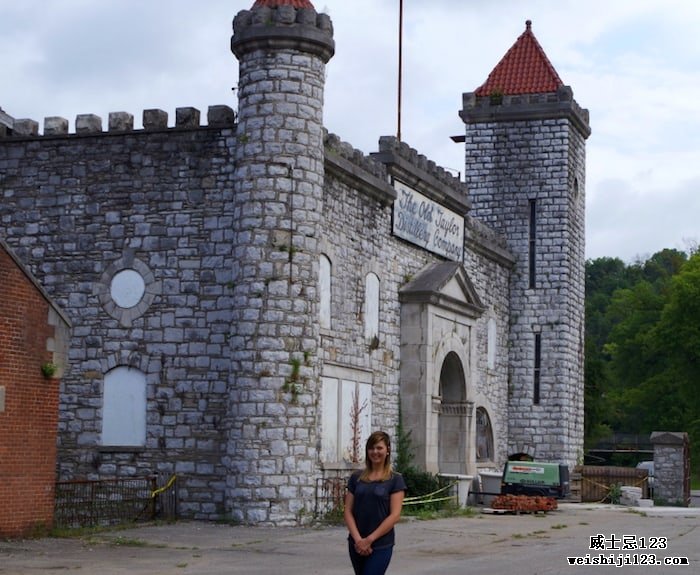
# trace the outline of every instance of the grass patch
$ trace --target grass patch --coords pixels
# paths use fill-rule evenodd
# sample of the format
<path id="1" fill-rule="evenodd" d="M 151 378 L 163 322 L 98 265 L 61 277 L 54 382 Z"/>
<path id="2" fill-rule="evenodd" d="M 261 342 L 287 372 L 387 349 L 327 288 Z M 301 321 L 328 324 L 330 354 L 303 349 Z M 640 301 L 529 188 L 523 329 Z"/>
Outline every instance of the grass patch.
<path id="1" fill-rule="evenodd" d="M 257 540 L 247 541 L 244 543 L 233 543 L 232 542 L 231 547 L 236 548 L 241 548 L 246 547 L 252 545 L 259 544 L 264 542 L 264 540 L 260 539 L 262 540 Z"/>
<path id="2" fill-rule="evenodd" d="M 402 513 L 402 516 L 414 518 L 418 520 L 431 520 L 458 517 L 473 517 L 479 515 L 472 507 L 460 508 L 456 506 L 446 506 L 440 509 L 422 508 L 416 507 L 410 509 L 410 511 L 405 508 Z"/>
<path id="3" fill-rule="evenodd" d="M 99 526 L 70 528 L 66 527 L 55 527 L 49 531 L 49 536 L 55 538 L 82 538 L 110 532 L 116 532 L 134 528 L 134 524 L 123 524 L 121 525 Z"/>
<path id="4" fill-rule="evenodd" d="M 110 545 L 116 547 L 166 547 L 165 545 L 161 545 L 151 544 L 145 541 L 140 539 L 122 537 L 118 537 L 114 539 L 105 539 L 104 541 Z"/>

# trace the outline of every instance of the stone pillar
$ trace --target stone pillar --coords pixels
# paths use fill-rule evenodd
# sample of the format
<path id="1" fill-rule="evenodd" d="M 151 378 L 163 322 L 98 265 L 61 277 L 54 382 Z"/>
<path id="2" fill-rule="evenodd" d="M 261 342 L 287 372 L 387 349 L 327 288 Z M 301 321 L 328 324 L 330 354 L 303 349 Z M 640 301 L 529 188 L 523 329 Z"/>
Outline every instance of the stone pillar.
<path id="1" fill-rule="evenodd" d="M 688 506 L 690 502 L 689 441 L 688 434 L 684 432 L 653 432 L 650 438 L 654 448 L 654 500 L 662 504 L 667 504 Z"/>
<path id="2" fill-rule="evenodd" d="M 325 65 L 334 53 L 331 22 L 327 15 L 317 14 L 310 2 L 258 0 L 251 10 L 238 12 L 233 24 L 232 50 L 239 60 L 238 108 L 233 208 L 235 259 L 232 287 L 234 315 L 231 338 L 232 364 L 228 453 L 227 506 L 232 518 L 247 523 L 298 524 L 313 511 L 315 480 L 318 475 L 317 352 L 320 342 L 318 311 L 319 226 L 323 200 L 324 162 L 322 123 Z"/>

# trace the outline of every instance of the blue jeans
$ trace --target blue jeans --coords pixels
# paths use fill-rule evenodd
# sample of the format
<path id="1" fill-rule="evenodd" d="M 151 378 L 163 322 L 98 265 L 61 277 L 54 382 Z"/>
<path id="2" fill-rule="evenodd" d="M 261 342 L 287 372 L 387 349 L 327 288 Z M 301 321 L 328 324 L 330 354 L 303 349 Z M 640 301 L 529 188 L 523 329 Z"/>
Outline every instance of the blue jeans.
<path id="1" fill-rule="evenodd" d="M 349 543 L 349 553 L 355 575 L 384 575 L 389 565 L 393 551 L 393 546 L 386 547 L 379 549 L 374 549 L 370 555 L 364 556 L 357 553 L 354 548 L 354 544 L 351 540 Z"/>

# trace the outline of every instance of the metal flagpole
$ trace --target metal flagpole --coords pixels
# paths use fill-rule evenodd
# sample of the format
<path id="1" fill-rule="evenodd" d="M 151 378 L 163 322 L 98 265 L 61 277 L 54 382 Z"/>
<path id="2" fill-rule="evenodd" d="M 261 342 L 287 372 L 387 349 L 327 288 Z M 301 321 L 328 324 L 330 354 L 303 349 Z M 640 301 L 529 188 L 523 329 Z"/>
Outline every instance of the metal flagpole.
<path id="1" fill-rule="evenodd" d="M 399 0 L 399 26 L 398 59 L 398 91 L 397 114 L 397 140 L 401 142 L 401 122 L 402 100 L 402 47 L 403 25 L 403 0 Z"/>

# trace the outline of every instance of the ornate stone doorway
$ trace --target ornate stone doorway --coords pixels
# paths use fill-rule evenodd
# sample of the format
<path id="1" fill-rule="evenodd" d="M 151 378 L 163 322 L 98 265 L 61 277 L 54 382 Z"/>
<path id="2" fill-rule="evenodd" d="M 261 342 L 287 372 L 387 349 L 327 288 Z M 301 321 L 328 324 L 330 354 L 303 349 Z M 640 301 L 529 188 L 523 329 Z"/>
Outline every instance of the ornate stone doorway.
<path id="1" fill-rule="evenodd" d="M 475 326 L 484 309 L 462 265 L 455 262 L 443 262 L 429 266 L 401 289 L 401 402 L 404 425 L 410 429 L 415 463 L 431 473 L 468 474 L 475 469 L 475 435 L 473 431 L 473 404 L 471 386 L 475 380 Z"/>

